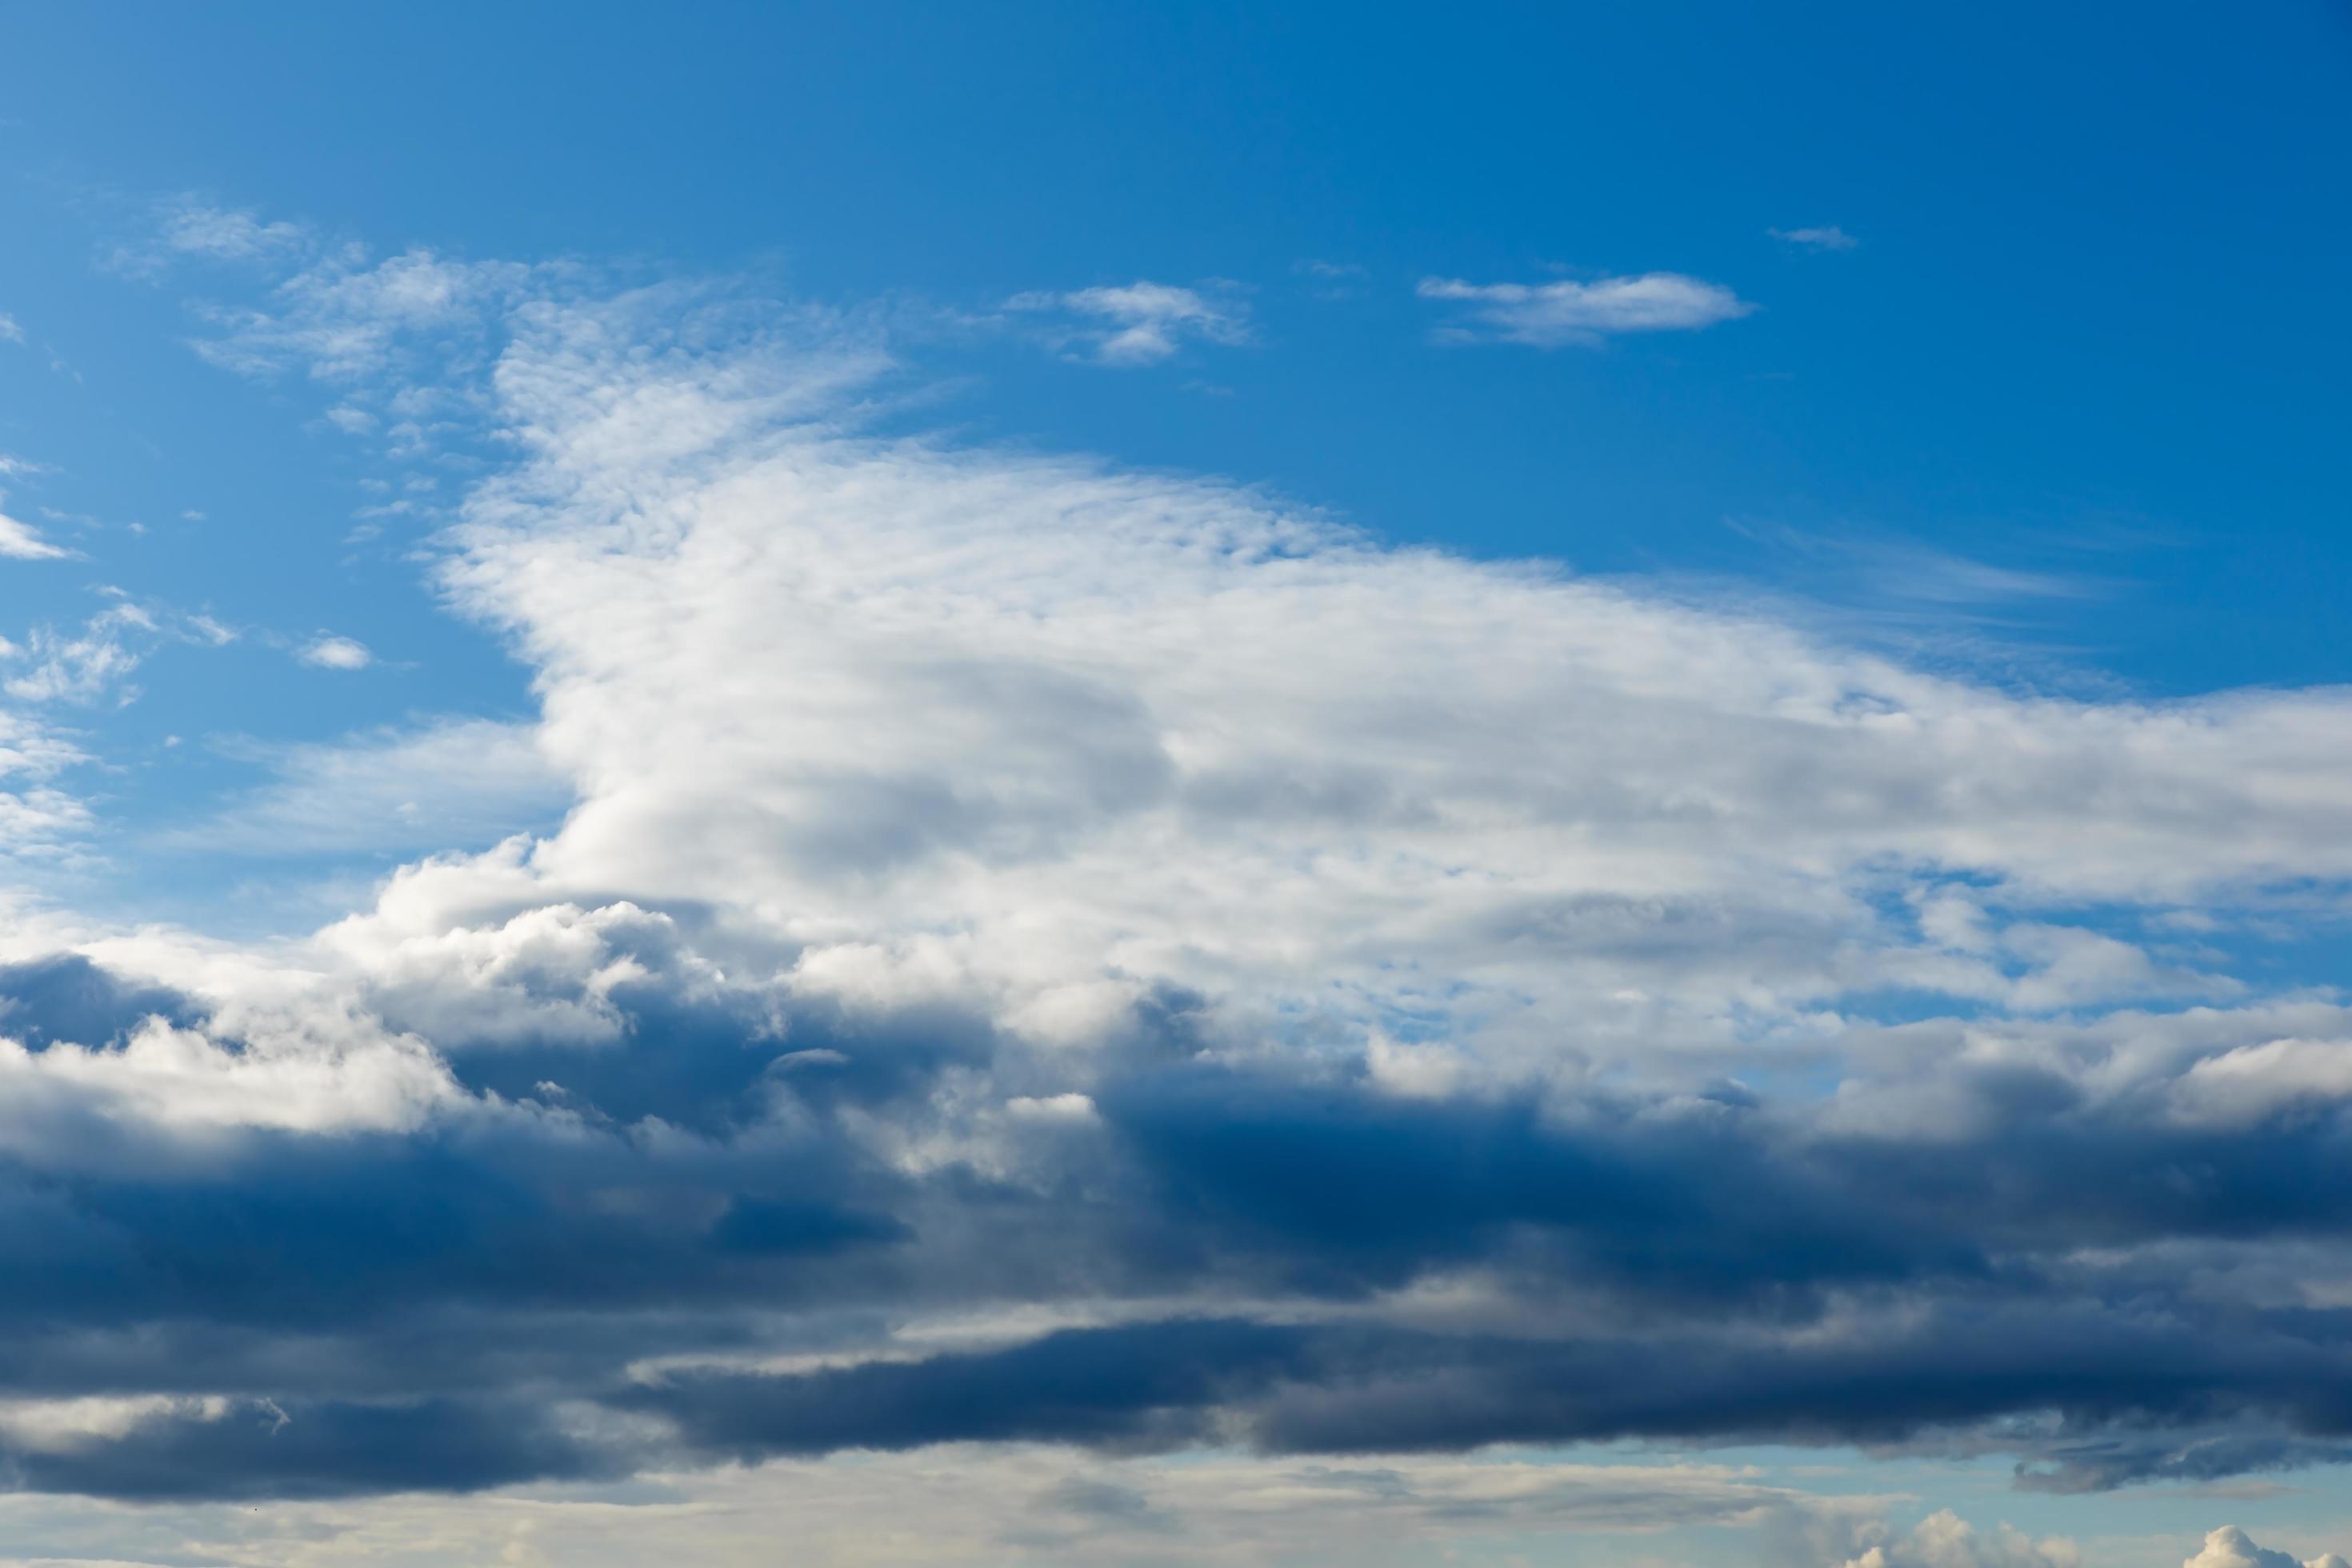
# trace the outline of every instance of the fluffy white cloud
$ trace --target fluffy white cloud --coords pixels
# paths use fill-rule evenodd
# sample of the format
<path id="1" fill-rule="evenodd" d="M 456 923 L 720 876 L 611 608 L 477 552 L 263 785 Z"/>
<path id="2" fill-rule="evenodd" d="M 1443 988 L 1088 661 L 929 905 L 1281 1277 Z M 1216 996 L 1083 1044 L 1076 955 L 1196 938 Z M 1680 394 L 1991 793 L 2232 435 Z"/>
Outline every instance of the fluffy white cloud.
<path id="1" fill-rule="evenodd" d="M 2038 1542 L 2005 1524 L 1989 1534 L 1980 1532 L 1948 1509 L 1931 1515 L 1906 1533 L 1876 1542 L 1846 1562 L 1843 1568 L 2078 1568 L 2084 1559 L 2073 1542 L 2058 1537 Z"/>
<path id="2" fill-rule="evenodd" d="M 2290 1553 L 2257 1546 L 2242 1529 L 2225 1526 L 2209 1533 L 2202 1550 L 2184 1562 L 2183 1568 L 2347 1568 L 2346 1559 L 2331 1552 L 2309 1560 L 2298 1560 Z"/>
<path id="3" fill-rule="evenodd" d="M 1651 273 L 1582 282 L 1566 280 L 1533 285 L 1513 283 L 1475 284 L 1460 279 L 1425 278 L 1417 288 L 1422 298 L 1461 304 L 1463 312 L 1441 335 L 1463 341 L 1503 341 L 1546 348 L 1594 342 L 1610 336 L 1645 331 L 1697 330 L 1746 315 L 1756 308 L 1725 286 L 1676 273 Z"/>
<path id="4" fill-rule="evenodd" d="M 776 939 L 809 956 L 842 942 L 932 987 L 944 961 L 964 994 L 1017 1020 L 1182 986 L 1255 1018 L 1309 1012 L 1358 1026 L 1438 1007 L 1464 1036 L 1558 1045 L 1566 1016 L 1588 1054 L 1708 1046 L 1892 987 L 2039 1011 L 2144 997 L 2226 995 L 2231 984 L 2042 911 L 2258 897 L 2266 881 L 2352 876 L 2352 804 L 2336 784 L 2352 750 L 2352 705 L 2334 692 L 2252 693 L 2166 704 L 2021 696 L 1824 643 L 1787 624 L 1517 565 L 1387 549 L 1233 489 L 1027 457 L 856 438 L 727 390 L 824 382 L 827 353 L 763 343 L 730 363 L 620 357 L 612 317 L 552 307 L 535 313 L 498 374 L 508 420 L 535 445 L 530 461 L 472 498 L 441 574 L 459 607 L 507 631 L 540 673 L 545 754 L 580 790 L 578 809 L 529 861 L 553 902 L 593 888 L 772 910 Z M 1981 936 L 1925 916 L 1957 878 L 1974 882 Z"/>

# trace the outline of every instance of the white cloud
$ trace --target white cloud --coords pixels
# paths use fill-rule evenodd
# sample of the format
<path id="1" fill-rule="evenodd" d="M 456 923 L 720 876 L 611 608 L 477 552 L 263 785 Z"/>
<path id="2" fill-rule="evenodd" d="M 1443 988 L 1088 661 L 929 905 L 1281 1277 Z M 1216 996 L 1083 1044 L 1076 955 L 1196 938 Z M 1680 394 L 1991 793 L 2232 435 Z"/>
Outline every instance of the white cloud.
<path id="1" fill-rule="evenodd" d="M 1534 285 L 1509 283 L 1477 285 L 1458 279 L 1425 279 L 1417 289 L 1421 298 L 1461 304 L 1465 310 L 1441 334 L 1460 341 L 1501 341 L 1545 348 L 1593 343 L 1610 336 L 1649 331 L 1697 330 L 1747 315 L 1755 309 L 1727 287 L 1679 274 L 1653 273 L 1637 276 L 1607 278 L 1588 283 L 1567 280 Z"/>
<path id="2" fill-rule="evenodd" d="M 1860 242 L 1837 225 L 1798 227 L 1790 229 L 1774 228 L 1769 231 L 1771 237 L 1804 248 L 1826 251 L 1843 251 L 1856 248 Z"/>
<path id="3" fill-rule="evenodd" d="M 192 198 L 174 203 L 164 210 L 159 226 L 161 241 L 167 249 L 177 254 L 226 260 L 251 260 L 277 256 L 303 247 L 309 240 L 308 231 L 299 225 L 286 221 L 262 222 L 252 210 L 218 207 Z"/>
<path id="4" fill-rule="evenodd" d="M 0 341 L 22 343 L 26 340 L 21 325 L 7 312 L 0 312 Z"/>
<path id="5" fill-rule="evenodd" d="M 1886 1537 L 1847 1560 L 1843 1568 L 2080 1568 L 2083 1557 L 2072 1541 L 2058 1537 L 2037 1542 L 2006 1524 L 1989 1533 L 1981 1532 L 1948 1509 L 1931 1515 L 1905 1534 L 1881 1531 Z"/>
<path id="6" fill-rule="evenodd" d="M 508 632 L 540 673 L 546 755 L 582 789 L 578 809 L 530 859 L 554 902 L 591 889 L 775 909 L 794 940 L 846 943 L 914 975 L 940 973 L 1009 1018 L 1098 1017 L 1158 984 L 1192 987 L 1246 1015 L 1312 1006 L 1357 1029 L 1442 995 L 1457 1028 L 1556 1058 L 1555 1019 L 1576 1016 L 1583 1053 L 1726 1047 L 1740 1032 L 1893 985 L 2040 1009 L 2227 991 L 2108 935 L 2039 913 L 2077 903 L 2242 898 L 2267 879 L 2352 876 L 2352 817 L 2336 781 L 2352 752 L 2352 707 L 2336 693 L 2255 693 L 2165 705 L 2023 697 L 1824 644 L 1785 624 L 1530 569 L 1390 550 L 1218 484 L 1118 475 L 1086 464 L 845 438 L 818 425 L 779 426 L 722 389 L 787 373 L 611 357 L 612 330 L 594 315 L 543 313 L 499 374 L 538 457 L 470 501 L 443 577 L 457 605 Z M 1885 901 L 1890 888 L 1934 893 L 1954 874 L 1983 880 L 1972 951 L 1917 932 Z"/>
<path id="7" fill-rule="evenodd" d="M 1057 312 L 1103 324 L 1073 328 L 1071 335 L 1096 361 L 1110 366 L 1139 366 L 1171 359 L 1188 340 L 1226 345 L 1244 343 L 1250 338 L 1246 309 L 1235 300 L 1213 299 L 1193 289 L 1140 280 L 1129 285 L 1094 288 L 1062 293 L 1032 291 L 1008 300 L 1006 309 L 1024 312 Z"/>
<path id="8" fill-rule="evenodd" d="M 297 656 L 303 663 L 323 668 L 350 671 L 364 668 L 373 662 L 373 655 L 364 645 L 350 637 L 322 633 L 299 648 Z"/>
<path id="9" fill-rule="evenodd" d="M 60 559 L 71 552 L 44 538 L 33 527 L 4 513 L 0 513 L 0 557 L 23 560 Z"/>
<path id="10" fill-rule="evenodd" d="M 24 713 L 0 708 L 0 858 L 19 861 L 54 861 L 67 857 L 93 825 L 87 804 L 54 786 L 52 781 L 63 771 L 90 760 L 76 743 Z M 0 638 L 0 667 L 17 650 L 4 638 Z"/>
<path id="11" fill-rule="evenodd" d="M 304 268 L 276 286 L 266 307 L 209 310 L 206 316 L 218 331 L 194 345 L 207 361 L 240 374 L 266 376 L 298 365 L 320 380 L 351 384 L 388 372 L 406 353 L 436 351 L 479 331 L 482 308 L 493 299 L 510 294 L 529 278 L 530 269 L 514 264 L 455 262 L 419 247 L 380 260 L 348 247 Z"/>
<path id="12" fill-rule="evenodd" d="M 122 685 L 144 658 L 145 647 L 162 630 L 153 614 L 144 606 L 120 601 L 89 618 L 78 634 L 62 634 L 47 627 L 35 629 L 24 646 L 0 652 L 0 668 L 19 670 L 0 680 L 0 689 L 21 700 L 92 704 L 110 697 L 127 701 L 136 695 Z"/>
<path id="13" fill-rule="evenodd" d="M 36 1052 L 6 1038 L 0 1029 L 0 1146 L 15 1153 L 38 1150 L 54 1160 L 78 1113 L 87 1112 L 143 1131 L 179 1134 L 243 1127 L 309 1131 L 414 1129 L 437 1103 L 457 1100 L 457 1092 L 440 1059 L 420 1041 L 381 1037 L 352 1046 L 323 1047 L 315 1037 L 240 1042 L 236 1047 L 152 1018 L 115 1049 L 60 1042 Z"/>
<path id="14" fill-rule="evenodd" d="M 2182 1568 L 2348 1568 L 2344 1557 L 2331 1552 L 2301 1562 L 2288 1552 L 2261 1548 L 2241 1529 L 2225 1526 L 2209 1533 L 2202 1550 L 2184 1562 Z"/>

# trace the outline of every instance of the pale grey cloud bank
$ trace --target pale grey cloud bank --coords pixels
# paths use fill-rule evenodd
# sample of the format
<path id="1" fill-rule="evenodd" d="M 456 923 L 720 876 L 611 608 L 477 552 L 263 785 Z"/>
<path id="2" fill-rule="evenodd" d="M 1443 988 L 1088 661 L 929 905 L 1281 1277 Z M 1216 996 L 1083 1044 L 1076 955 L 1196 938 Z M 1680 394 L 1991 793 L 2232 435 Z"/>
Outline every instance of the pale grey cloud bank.
<path id="1" fill-rule="evenodd" d="M 1017 1555 L 1214 1557 L 1246 1494 L 1263 1556 L 1363 1520 L 1432 1542 L 1481 1512 L 1601 1531 L 1704 1519 L 1744 1561 L 2057 1568 L 2075 1547 L 1941 1513 L 1900 1525 L 1883 1499 L 1817 1500 L 1720 1468 L 1591 1465 L 1588 1443 L 1759 1443 L 2009 1456 L 2040 1491 L 2188 1481 L 2347 1458 L 2344 1216 L 2323 1176 L 2352 1157 L 2352 1009 L 2183 934 L 2338 910 L 2352 878 L 2352 698 L 2318 689 L 2155 702 L 2035 694 L 1852 648 L 1762 612 L 1380 542 L 1239 486 L 863 428 L 888 359 L 814 311 L 735 310 L 721 289 L 624 291 L 414 253 L 299 270 L 215 321 L 223 363 L 305 373 L 415 427 L 356 437 L 429 452 L 436 417 L 517 455 L 467 493 L 436 545 L 435 587 L 529 664 L 538 711 L 517 725 L 452 721 L 276 757 L 277 780 L 191 835 L 340 844 L 339 801 L 413 857 L 341 920 L 278 943 L 23 908 L 0 927 L 0 1234 L 21 1289 L 0 1300 L 0 1447 L 22 1489 L 198 1510 L 244 1499 L 390 1530 L 415 1491 L 495 1493 L 446 1511 L 459 1562 L 512 1544 L 517 1493 L 657 1475 L 694 1497 L 891 1487 Z M 1631 331 L 1725 316 L 1650 299 L 1433 297 Z M 28 723 L 4 781 L 28 803 L 71 755 Z M 552 817 L 485 848 L 468 779 Z M 1521 1468 L 1499 1446 L 1575 1457 Z"/>
<path id="2" fill-rule="evenodd" d="M 1746 316 L 1756 308 L 1725 286 L 1680 274 L 1659 272 L 1583 282 L 1566 280 L 1538 284 L 1504 283 L 1480 284 L 1442 278 L 1424 279 L 1417 288 L 1422 298 L 1459 306 L 1456 316 L 1438 330 L 1442 338 L 1463 342 L 1507 342 L 1544 348 L 1595 343 L 1613 335 L 1698 330 Z"/>

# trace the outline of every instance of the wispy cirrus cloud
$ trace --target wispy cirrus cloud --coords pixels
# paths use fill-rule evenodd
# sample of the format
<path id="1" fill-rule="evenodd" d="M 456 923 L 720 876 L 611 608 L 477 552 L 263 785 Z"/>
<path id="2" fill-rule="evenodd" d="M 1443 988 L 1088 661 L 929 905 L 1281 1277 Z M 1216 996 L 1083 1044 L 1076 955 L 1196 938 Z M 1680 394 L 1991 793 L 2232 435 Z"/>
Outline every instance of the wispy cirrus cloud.
<path id="1" fill-rule="evenodd" d="M 72 552 L 47 539 L 34 527 L 5 513 L 0 513 L 0 557 L 20 560 L 61 559 Z"/>
<path id="2" fill-rule="evenodd" d="M 449 719 L 396 729 L 370 731 L 332 742 L 285 745 L 223 741 L 216 749 L 269 769 L 269 782 L 220 803 L 208 816 L 156 835 L 154 847 L 178 851 L 223 850 L 264 857 L 344 851 L 402 853 L 486 847 L 514 833 L 545 826 L 572 802 L 571 784 L 541 755 L 533 726 L 475 719 Z"/>
<path id="3" fill-rule="evenodd" d="M 1662 272 L 1580 281 L 1476 284 L 1454 279 L 1429 278 L 1418 284 L 1420 297 L 1461 307 L 1454 319 L 1437 330 L 1441 340 L 1457 342 L 1504 342 L 1542 348 L 1594 344 L 1609 337 L 1634 333 L 1699 330 L 1749 314 L 1756 308 L 1727 287 L 1681 274 Z"/>
<path id="4" fill-rule="evenodd" d="M 1858 247 L 1860 241 L 1837 225 L 1783 228 L 1773 228 L 1768 231 L 1771 237 L 1801 248 L 1822 251 L 1847 251 Z"/>
<path id="5" fill-rule="evenodd" d="M 182 612 L 162 604 L 138 602 L 116 588 L 100 589 L 111 602 L 72 630 L 45 625 L 34 627 L 21 643 L 0 641 L 0 690 L 23 700 L 81 705 L 128 704 L 139 695 L 128 679 L 156 647 L 169 642 L 217 648 L 236 640 L 237 633 L 207 615 Z"/>
<path id="6" fill-rule="evenodd" d="M 236 261 L 281 257 L 315 242 L 308 227 L 286 220 L 264 222 L 250 209 L 220 207 L 190 196 L 167 205 L 161 215 L 157 239 L 164 249 L 179 255 Z"/>
<path id="7" fill-rule="evenodd" d="M 282 279 L 261 306 L 210 307 L 204 313 L 214 332 L 194 343 L 199 353 L 216 365 L 245 374 L 269 375 L 297 368 L 320 380 L 352 382 L 382 375 L 404 352 L 442 352 L 478 331 L 487 303 L 522 286 L 528 269 L 509 264 L 452 261 L 420 247 L 378 260 L 355 248 L 347 248 Z"/>
<path id="8" fill-rule="evenodd" d="M 1148 365 L 1171 359 L 1188 342 L 1230 346 L 1249 342 L 1252 335 L 1246 306 L 1225 290 L 1214 291 L 1138 279 L 1135 283 L 1061 292 L 1035 291 L 1015 295 L 1004 304 L 1007 310 L 1063 319 L 1058 340 L 1097 363 L 1121 367 Z"/>

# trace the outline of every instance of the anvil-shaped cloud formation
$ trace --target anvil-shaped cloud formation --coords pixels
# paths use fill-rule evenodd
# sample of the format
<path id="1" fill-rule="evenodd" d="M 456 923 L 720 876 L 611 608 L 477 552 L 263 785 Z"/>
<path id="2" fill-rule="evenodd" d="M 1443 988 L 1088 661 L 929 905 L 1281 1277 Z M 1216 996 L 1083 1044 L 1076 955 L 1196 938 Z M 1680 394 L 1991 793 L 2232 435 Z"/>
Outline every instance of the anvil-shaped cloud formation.
<path id="1" fill-rule="evenodd" d="M 22 910 L 0 970 L 0 1448 L 18 1486 L 142 1499 L 339 1495 L 971 1441 L 1364 1455 L 1589 1439 L 1837 1444 L 2013 1455 L 2024 1487 L 2088 1489 L 2352 1457 L 2350 1007 L 2261 982 L 2239 933 L 2331 909 L 2352 868 L 2352 693 L 2263 690 L 2166 704 L 2030 693 L 1856 649 L 1767 611 L 1380 543 L 1235 486 L 926 440 L 887 428 L 888 354 L 847 325 L 704 289 L 601 290 L 574 271 L 463 267 L 416 253 L 374 267 L 339 254 L 220 326 L 223 364 L 303 366 L 394 442 L 423 394 L 520 456 L 474 489 L 434 568 L 451 609 L 497 629 L 535 673 L 539 720 L 519 738 L 576 802 L 558 832 L 409 864 L 365 907 L 299 942 L 259 946 Z M 0 753 L 46 835 L 72 814 L 30 727 Z"/>

